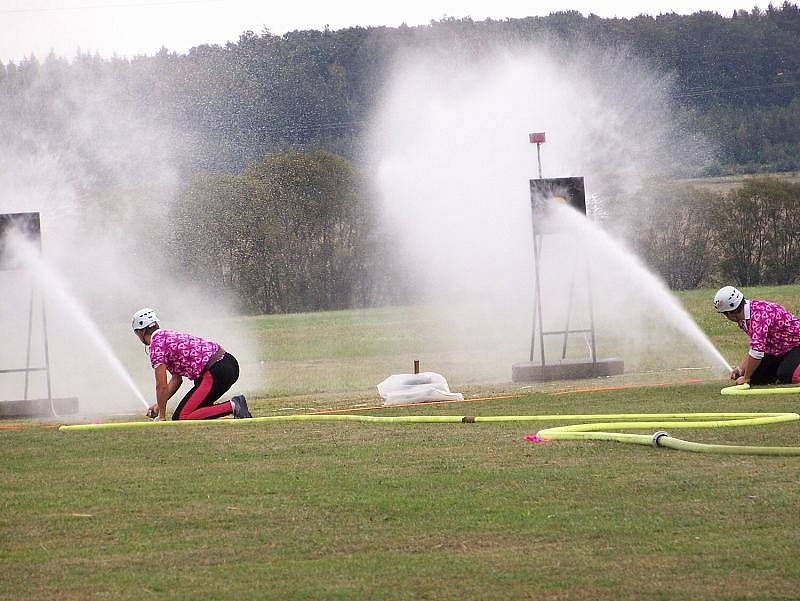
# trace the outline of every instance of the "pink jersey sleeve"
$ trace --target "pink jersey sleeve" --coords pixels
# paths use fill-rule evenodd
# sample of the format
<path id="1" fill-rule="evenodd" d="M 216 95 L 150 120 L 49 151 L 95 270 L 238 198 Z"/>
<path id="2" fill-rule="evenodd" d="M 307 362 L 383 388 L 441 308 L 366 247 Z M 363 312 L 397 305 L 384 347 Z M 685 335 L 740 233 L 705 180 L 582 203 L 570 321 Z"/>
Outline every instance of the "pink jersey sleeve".
<path id="1" fill-rule="evenodd" d="M 149 354 L 152 367 L 154 368 L 158 365 L 166 365 L 167 361 L 165 345 L 165 336 L 159 336 L 152 340 L 149 349 Z"/>
<path id="2" fill-rule="evenodd" d="M 759 353 L 766 353 L 766 339 L 770 328 L 776 316 L 775 310 L 771 306 L 767 306 L 756 312 L 751 318 L 750 323 L 750 349 Z"/>

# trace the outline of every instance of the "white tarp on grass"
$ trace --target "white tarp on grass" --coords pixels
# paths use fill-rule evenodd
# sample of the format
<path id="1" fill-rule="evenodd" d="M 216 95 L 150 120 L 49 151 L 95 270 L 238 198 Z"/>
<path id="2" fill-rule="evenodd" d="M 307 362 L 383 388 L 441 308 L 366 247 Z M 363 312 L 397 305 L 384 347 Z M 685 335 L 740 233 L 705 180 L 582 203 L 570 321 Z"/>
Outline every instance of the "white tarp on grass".
<path id="1" fill-rule="evenodd" d="M 445 378 L 439 374 L 431 372 L 424 372 L 419 374 L 399 374 L 390 376 L 377 386 L 378 392 L 384 400 L 384 405 L 399 405 L 422 402 L 449 400 L 463 400 L 463 395 L 459 393 L 451 393 Z"/>

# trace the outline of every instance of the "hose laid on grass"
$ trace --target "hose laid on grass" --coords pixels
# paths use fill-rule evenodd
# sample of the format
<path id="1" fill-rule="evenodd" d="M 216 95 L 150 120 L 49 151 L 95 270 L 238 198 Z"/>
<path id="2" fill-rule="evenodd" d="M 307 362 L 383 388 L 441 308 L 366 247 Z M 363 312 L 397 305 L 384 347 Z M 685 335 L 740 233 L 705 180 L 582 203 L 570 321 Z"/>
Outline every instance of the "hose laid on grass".
<path id="1" fill-rule="evenodd" d="M 752 388 L 748 382 L 740 385 L 735 385 L 724 388 L 720 391 L 722 395 L 739 395 L 743 396 L 756 395 L 775 395 L 800 394 L 800 386 L 781 386 Z"/>
<path id="2" fill-rule="evenodd" d="M 608 417 L 625 419 L 631 421 L 625 421 L 572 425 L 550 428 L 539 431 L 535 436 L 527 437 L 529 441 L 568 440 L 594 440 L 611 441 L 711 454 L 766 455 L 800 456 L 800 447 L 772 447 L 697 443 L 674 438 L 661 429 L 652 435 L 630 434 L 610 432 L 605 430 L 667 428 L 713 428 L 764 425 L 796 421 L 800 420 L 800 415 L 793 413 L 687 413 L 683 414 L 623 414 Z"/>
<path id="3" fill-rule="evenodd" d="M 800 447 L 767 447 L 695 443 L 674 438 L 662 430 L 651 435 L 620 433 L 608 430 L 643 430 L 672 427 L 677 428 L 712 428 L 766 425 L 800 420 L 798 413 L 667 413 L 663 414 L 600 414 L 552 415 L 472 416 L 374 416 L 370 415 L 304 414 L 260 417 L 242 420 L 225 419 L 213 420 L 149 421 L 70 425 L 61 425 L 60 431 L 89 431 L 146 428 L 186 428 L 196 426 L 249 426 L 273 422 L 356 422 L 390 424 L 427 423 L 449 423 L 563 421 L 599 422 L 554 427 L 541 430 L 534 436 L 526 437 L 531 441 L 570 440 L 593 440 L 612 441 L 704 453 L 766 455 L 800 455 Z"/>

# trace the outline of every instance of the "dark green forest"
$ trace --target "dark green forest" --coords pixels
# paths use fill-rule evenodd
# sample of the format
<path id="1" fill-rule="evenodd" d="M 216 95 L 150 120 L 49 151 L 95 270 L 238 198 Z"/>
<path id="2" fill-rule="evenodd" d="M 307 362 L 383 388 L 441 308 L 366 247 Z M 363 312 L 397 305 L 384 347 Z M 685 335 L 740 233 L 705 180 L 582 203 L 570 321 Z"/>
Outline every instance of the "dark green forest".
<path id="1" fill-rule="evenodd" d="M 729 18 L 710 12 L 609 19 L 572 12 L 505 20 L 444 19 L 427 25 L 290 32 L 282 36 L 244 31 L 236 43 L 198 46 L 183 54 L 164 49 L 153 56 L 122 58 L 83 54 L 0 64 L 0 140 L 9 154 L 52 153 L 89 211 L 124 210 L 118 197 L 151 194 L 141 189 L 158 171 L 136 163 L 169 164 L 177 179 L 177 199 L 170 208 L 175 230 L 170 254 L 184 273 L 235 293 L 247 311 L 264 312 L 330 309 L 404 300 L 392 273 L 375 274 L 388 249 L 380 243 L 367 180 L 359 163 L 370 118 L 383 92 L 393 58 L 400 49 L 456 45 L 474 58 L 499 45 L 522 45 L 544 40 L 566 52 L 587 46 L 627 53 L 674 80 L 671 102 L 681 121 L 715 143 L 716 155 L 690 175 L 716 175 L 800 170 L 800 7 L 788 2 L 778 7 L 737 11 Z M 690 288 L 722 279 L 738 284 L 784 283 L 796 280 L 800 233 L 795 216 L 800 205 L 800 186 L 758 180 L 725 196 L 698 193 L 670 184 L 654 192 L 632 244 L 673 288 Z M 741 227 L 757 213 L 759 228 Z"/>

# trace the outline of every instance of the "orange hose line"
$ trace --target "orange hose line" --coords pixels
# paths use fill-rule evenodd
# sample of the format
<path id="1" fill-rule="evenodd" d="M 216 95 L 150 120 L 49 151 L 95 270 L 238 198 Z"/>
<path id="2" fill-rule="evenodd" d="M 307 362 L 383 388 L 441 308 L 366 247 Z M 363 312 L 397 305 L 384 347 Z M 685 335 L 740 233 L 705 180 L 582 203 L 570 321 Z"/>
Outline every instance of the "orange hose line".
<path id="1" fill-rule="evenodd" d="M 411 407 L 426 406 L 438 404 L 461 403 L 492 400 L 498 400 L 516 398 L 525 396 L 529 393 L 521 393 L 519 394 L 470 398 L 462 400 L 448 400 L 423 402 L 395 405 L 379 405 L 339 409 L 326 409 L 314 412 L 314 414 L 323 414 L 340 413 L 386 409 L 394 409 Z"/>
<path id="2" fill-rule="evenodd" d="M 622 390 L 629 389 L 637 389 L 655 387 L 665 387 L 678 385 L 702 383 L 704 380 L 697 378 L 694 378 L 676 382 L 665 382 L 646 384 L 634 384 L 613 386 L 601 387 L 591 387 L 571 389 L 552 392 L 553 395 L 562 395 L 575 393 L 594 392 L 601 392 Z"/>
<path id="3" fill-rule="evenodd" d="M 0 430 L 13 430 L 34 429 L 39 428 L 43 429 L 58 428 L 60 424 L 15 424 L 13 425 L 0 425 Z"/>
<path id="4" fill-rule="evenodd" d="M 315 412 L 315 414 L 321 414 L 344 413 L 360 411 L 366 411 L 395 408 L 415 407 L 442 404 L 475 402 L 480 401 L 499 400 L 523 397 L 538 391 L 530 391 L 530 392 L 507 395 L 470 398 L 462 400 L 450 400 L 423 402 L 397 405 L 378 405 L 337 409 L 326 409 Z M 601 387 L 590 387 L 559 391 L 548 393 L 555 395 L 590 392 L 600 392 L 631 389 L 638 389 L 652 387 L 665 387 L 675 385 L 703 383 L 704 379 L 692 378 L 676 382 L 665 382 L 650 384 L 636 384 Z"/>

